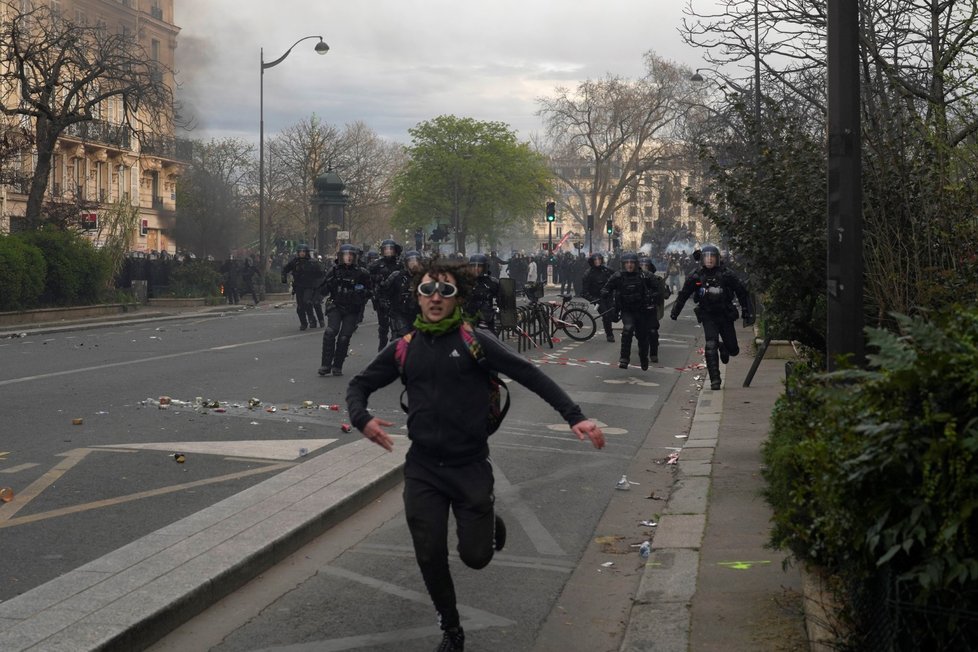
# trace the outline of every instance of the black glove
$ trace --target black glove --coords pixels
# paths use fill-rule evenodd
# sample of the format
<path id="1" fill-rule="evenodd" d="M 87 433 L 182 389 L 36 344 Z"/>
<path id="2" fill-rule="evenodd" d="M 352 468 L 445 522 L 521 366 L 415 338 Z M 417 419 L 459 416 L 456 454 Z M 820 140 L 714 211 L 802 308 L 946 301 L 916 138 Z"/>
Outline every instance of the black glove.
<path id="1" fill-rule="evenodd" d="M 679 315 L 680 314 L 676 311 L 671 311 L 670 316 L 671 320 L 677 320 Z"/>
<path id="2" fill-rule="evenodd" d="M 746 312 L 743 316 L 743 327 L 749 327 L 754 325 L 756 320 L 755 315 Z"/>

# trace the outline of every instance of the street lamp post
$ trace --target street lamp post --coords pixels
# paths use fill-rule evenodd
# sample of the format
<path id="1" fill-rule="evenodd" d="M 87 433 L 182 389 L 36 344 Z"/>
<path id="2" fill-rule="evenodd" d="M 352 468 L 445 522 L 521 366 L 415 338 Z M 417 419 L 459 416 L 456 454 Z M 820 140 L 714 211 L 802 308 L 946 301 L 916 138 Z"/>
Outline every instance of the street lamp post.
<path id="1" fill-rule="evenodd" d="M 264 131 L 263 108 L 263 83 L 265 70 L 274 67 L 286 59 L 294 47 L 303 41 L 310 39 L 320 39 L 315 46 L 315 51 L 321 55 L 326 54 L 329 50 L 329 46 L 324 42 L 323 37 L 314 35 L 300 38 L 281 56 L 273 61 L 266 63 L 264 59 L 263 47 L 260 51 L 260 124 L 259 151 L 259 266 L 264 276 L 266 269 L 266 248 L 265 244 L 264 195 Z"/>

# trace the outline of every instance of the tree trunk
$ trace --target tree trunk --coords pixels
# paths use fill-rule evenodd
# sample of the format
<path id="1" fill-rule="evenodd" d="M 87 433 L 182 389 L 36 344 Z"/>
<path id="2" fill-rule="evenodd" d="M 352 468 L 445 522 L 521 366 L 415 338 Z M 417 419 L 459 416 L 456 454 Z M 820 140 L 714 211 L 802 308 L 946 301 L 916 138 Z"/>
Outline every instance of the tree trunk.
<path id="1" fill-rule="evenodd" d="M 45 195 L 52 167 L 52 160 L 58 132 L 54 129 L 49 121 L 43 118 L 38 118 L 35 131 L 35 137 L 37 157 L 27 202 L 25 217 L 28 230 L 37 230 L 41 225 L 41 213 Z"/>

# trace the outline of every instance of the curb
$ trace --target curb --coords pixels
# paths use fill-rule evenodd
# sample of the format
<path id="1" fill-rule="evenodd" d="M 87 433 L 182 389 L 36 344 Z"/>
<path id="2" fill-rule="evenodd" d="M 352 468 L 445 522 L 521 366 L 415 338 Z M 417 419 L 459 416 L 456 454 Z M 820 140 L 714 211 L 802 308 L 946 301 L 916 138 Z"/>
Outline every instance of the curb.
<path id="1" fill-rule="evenodd" d="M 32 335 L 94 329 L 121 324 L 140 324 L 148 322 L 168 321 L 198 317 L 223 313 L 244 311 L 248 307 L 240 306 L 230 306 L 224 305 L 201 310 L 197 310 L 174 313 L 170 312 L 148 312 L 125 317 L 117 315 L 73 321 L 55 322 L 46 322 L 9 327 L 0 331 L 0 339 L 24 337 Z"/>
<path id="2" fill-rule="evenodd" d="M 372 443 L 361 439 L 297 464 L 256 485 L 3 603 L 0 619 L 0 648 L 6 652 L 73 650 L 126 651 L 145 648 L 281 560 L 401 481 L 404 455 L 388 453 Z"/>
<path id="3" fill-rule="evenodd" d="M 680 452 L 677 474 L 673 488 L 651 542 L 651 553 L 646 563 L 627 623 L 619 652 L 648 651 L 684 651 L 688 649 L 692 614 L 692 600 L 696 590 L 702 542 L 705 530 L 714 455 L 723 411 L 723 392 L 704 389 L 700 391 L 688 436 Z"/>

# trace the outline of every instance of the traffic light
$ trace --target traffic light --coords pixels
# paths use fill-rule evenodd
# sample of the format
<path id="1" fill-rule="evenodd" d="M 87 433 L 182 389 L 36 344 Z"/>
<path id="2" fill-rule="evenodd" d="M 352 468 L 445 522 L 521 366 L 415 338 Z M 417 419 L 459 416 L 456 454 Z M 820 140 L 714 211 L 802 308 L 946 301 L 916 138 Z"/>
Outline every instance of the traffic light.
<path id="1" fill-rule="evenodd" d="M 586 227 L 588 231 L 593 231 L 594 229 L 594 218 L 593 214 L 588 214 L 587 217 Z"/>
<path id="2" fill-rule="evenodd" d="M 611 219 L 606 220 L 606 233 L 610 235 L 614 233 L 614 228 L 613 223 Z"/>
<path id="3" fill-rule="evenodd" d="M 555 202 L 551 201 L 546 203 L 546 222 L 555 222 Z"/>
<path id="4" fill-rule="evenodd" d="M 140 228 L 140 235 L 145 237 L 148 233 L 148 220 L 142 218 Z"/>

